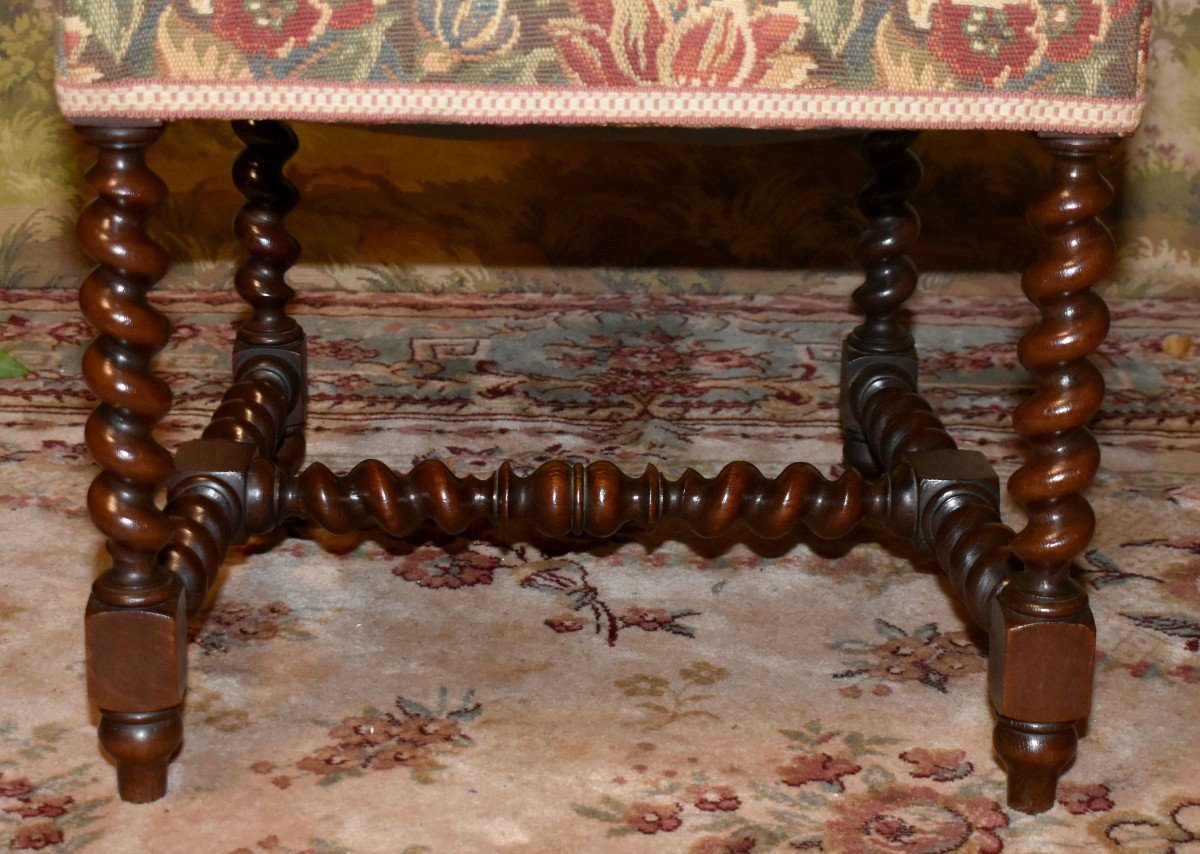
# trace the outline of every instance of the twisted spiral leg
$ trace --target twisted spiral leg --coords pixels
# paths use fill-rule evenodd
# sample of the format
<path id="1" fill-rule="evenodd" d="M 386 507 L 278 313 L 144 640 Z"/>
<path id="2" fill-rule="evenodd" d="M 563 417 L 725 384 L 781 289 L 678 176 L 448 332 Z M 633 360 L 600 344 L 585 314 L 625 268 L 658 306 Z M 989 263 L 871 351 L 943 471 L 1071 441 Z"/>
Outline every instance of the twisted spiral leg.
<path id="1" fill-rule="evenodd" d="M 957 445 L 927 401 L 916 392 L 915 385 L 908 373 L 893 366 L 881 365 L 871 374 L 865 374 L 851 387 L 849 395 L 852 409 L 863 426 L 863 435 L 873 457 L 885 471 L 904 461 L 907 455 L 923 451 L 955 449 Z"/>
<path id="2" fill-rule="evenodd" d="M 166 512 L 175 525 L 175 534 L 163 554 L 164 564 L 183 581 L 191 615 L 203 604 L 230 547 L 254 533 L 263 533 L 275 523 L 271 501 L 262 501 L 251 485 L 273 478 L 274 462 L 293 472 L 304 456 L 304 439 L 306 347 L 302 327 L 285 311 L 294 294 L 284 277 L 299 255 L 300 245 L 286 230 L 282 221 L 298 202 L 298 189 L 283 175 L 283 167 L 298 148 L 296 137 L 285 123 L 274 121 L 235 121 L 232 128 L 246 146 L 232 170 L 235 183 L 248 200 L 235 219 L 235 231 L 247 254 L 235 275 L 236 290 L 251 307 L 251 315 L 239 326 L 234 356 L 234 380 L 199 440 L 179 448 L 180 471 L 172 486 Z"/>
<path id="3" fill-rule="evenodd" d="M 892 530 L 901 535 L 910 529 L 913 546 L 933 554 L 974 621 L 986 629 L 990 623 L 989 611 L 992 598 L 1014 569 L 1010 545 L 1014 532 L 1000 522 L 998 480 L 988 461 L 978 452 L 961 451 L 927 402 L 915 390 L 911 375 L 893 365 L 880 365 L 874 372 L 862 374 L 849 390 L 848 401 L 863 430 L 873 458 L 894 477 L 901 468 L 910 470 L 915 481 L 908 493 L 914 497 L 911 521 Z"/>
<path id="4" fill-rule="evenodd" d="M 278 447 L 270 449 L 268 457 L 277 455 L 288 470 L 296 470 L 304 457 L 304 442 L 306 351 L 304 330 L 285 310 L 295 294 L 286 282 L 286 274 L 299 257 L 300 243 L 287 231 L 283 220 L 299 201 L 299 191 L 283 172 L 284 166 L 298 149 L 297 138 L 287 123 L 269 120 L 233 121 L 233 129 L 246 147 L 234 164 L 233 179 L 247 201 L 235 219 L 235 232 L 247 254 L 235 275 L 235 287 L 252 309 L 252 315 L 239 327 L 235 355 L 235 377 L 242 378 L 244 361 L 266 353 L 291 366 L 301 377 L 301 393 L 287 414 L 286 429 Z"/>
<path id="5" fill-rule="evenodd" d="M 283 173 L 283 167 L 299 148 L 296 136 L 287 124 L 277 120 L 233 121 L 233 130 L 246 147 L 236 160 L 233 170 L 234 183 L 248 200 L 235 219 L 235 233 L 249 254 L 235 273 L 235 285 L 240 295 L 252 308 L 253 314 L 238 330 L 238 340 L 247 345 L 279 346 L 293 342 L 302 336 L 299 324 L 286 313 L 287 304 L 295 295 L 285 280 L 285 274 L 299 257 L 300 245 L 284 228 L 283 220 L 299 201 L 298 189 Z"/>
<path id="6" fill-rule="evenodd" d="M 1099 159 L 1110 151 L 1113 141 L 1104 137 L 1044 138 L 1043 143 L 1053 156 L 1052 187 L 1031 206 L 1030 219 L 1044 231 L 1049 244 L 1044 256 L 1028 269 L 1022 281 L 1023 291 L 1039 310 L 1039 322 L 1019 343 L 1019 359 L 1035 379 L 1035 392 L 1015 409 L 1014 426 L 1031 448 L 1031 458 L 1009 478 L 1008 491 L 1028 515 L 1028 524 L 1012 540 L 1012 550 L 1024 569 L 1002 590 L 992 608 L 991 697 L 998 713 L 995 746 L 1009 769 L 1009 805 L 1031 813 L 1048 809 L 1053 803 L 1058 775 L 1075 754 L 1075 723 L 1089 714 L 1095 645 L 1094 625 L 1084 590 L 1068 577 L 1073 560 L 1088 543 L 1094 530 L 1094 515 L 1082 492 L 1098 470 L 1100 449 L 1085 425 L 1096 414 L 1102 402 L 1104 382 L 1088 356 L 1102 343 L 1108 328 L 1108 312 L 1102 300 L 1091 289 L 1109 269 L 1115 256 L 1112 237 L 1097 216 L 1112 201 L 1112 190 L 1099 171 Z"/>
<path id="7" fill-rule="evenodd" d="M 767 538 L 782 538 L 802 523 L 822 538 L 836 538 L 847 534 L 863 521 L 883 520 L 887 505 L 887 481 L 869 485 L 853 470 L 830 482 L 809 464 L 792 464 L 774 478 L 767 478 L 748 462 L 731 462 L 713 479 L 689 469 L 678 480 L 668 480 L 650 465 L 640 477 L 630 477 L 606 460 L 587 464 L 551 460 L 524 477 L 515 473 L 507 462 L 487 478 L 455 476 L 442 461 L 424 460 L 408 473 L 395 473 L 378 460 L 367 460 L 340 477 L 319 463 L 279 482 L 280 516 L 309 519 L 335 534 L 377 526 L 393 536 L 407 536 L 429 521 L 445 532 L 456 534 L 481 521 L 502 528 L 525 525 L 550 538 L 571 535 L 609 536 L 627 524 L 651 530 L 664 518 L 679 518 L 699 537 L 718 537 L 737 522 L 743 522 L 754 532 Z"/>
<path id="8" fill-rule="evenodd" d="M 862 156 L 875 174 L 857 198 L 859 210 L 868 219 L 868 226 L 854 244 L 854 260 L 865 272 L 865 281 L 851 296 L 865 315 L 864 322 L 850 334 L 855 345 L 866 353 L 907 353 L 914 346 L 911 334 L 898 317 L 904 303 L 914 292 L 917 280 L 917 269 L 906 253 L 920 236 L 920 221 L 917 213 L 907 200 L 920 181 L 922 173 L 920 162 L 910 147 L 918 134 L 908 131 L 882 131 L 866 134 L 862 144 Z"/>
<path id="9" fill-rule="evenodd" d="M 161 128 L 80 127 L 80 135 L 98 150 L 98 160 L 86 178 L 98 197 L 79 215 L 78 234 L 85 250 L 98 265 L 80 286 L 81 309 L 98 334 L 82 359 L 85 381 L 101 401 L 85 426 L 87 447 L 102 470 L 89 489 L 88 506 L 92 520 L 106 537 L 113 565 L 95 582 L 85 618 L 90 694 L 101 710 L 100 741 L 116 761 L 121 798 L 132 801 L 153 801 L 165 792 L 168 759 L 181 743 L 179 708 L 183 696 L 186 647 L 183 597 L 178 579 L 158 563 L 157 556 L 172 534 L 172 524 L 156 504 L 156 493 L 172 470 L 172 457 L 153 437 L 153 428 L 169 410 L 172 397 L 166 384 L 152 373 L 151 360 L 168 342 L 169 321 L 147 302 L 147 293 L 166 271 L 168 255 L 145 234 L 146 220 L 165 198 L 166 186 L 144 163 L 145 149 L 161 134 Z"/>
<path id="10" fill-rule="evenodd" d="M 177 473 L 171 484 L 166 513 L 174 525 L 174 535 L 162 555 L 163 562 L 182 582 L 186 591 L 189 617 L 201 608 L 231 546 L 245 541 L 248 535 L 266 533 L 278 524 L 272 500 L 262 498 L 262 487 L 274 482 L 274 453 L 284 433 L 286 416 L 303 390 L 298 376 L 288 370 L 288 366 L 261 353 L 242 365 L 241 377 L 226 392 L 199 440 L 181 445 L 176 456 Z"/>
<path id="11" fill-rule="evenodd" d="M 854 244 L 854 259 L 866 274 L 863 284 L 852 293 L 855 303 L 864 314 L 864 321 L 849 334 L 844 345 L 842 367 L 844 459 L 848 465 L 872 477 L 889 468 L 872 454 L 861 424 L 845 401 L 851 384 L 882 366 L 895 365 L 909 373 L 916 387 L 916 355 L 911 334 L 899 318 L 904 302 L 914 293 L 918 271 L 906 252 L 916 242 L 920 231 L 919 216 L 907 200 L 921 179 L 921 166 L 909 147 L 917 134 L 909 131 L 878 131 L 865 135 L 860 152 L 874 174 L 859 196 L 857 205 L 869 224 Z"/>
<path id="12" fill-rule="evenodd" d="M 287 414 L 303 394 L 300 377 L 285 363 L 281 364 L 261 352 L 253 359 L 243 362 L 238 379 L 225 393 L 209 424 L 202 433 L 202 439 L 220 439 L 251 444 L 258 455 L 268 459 L 272 459 L 283 438 Z"/>

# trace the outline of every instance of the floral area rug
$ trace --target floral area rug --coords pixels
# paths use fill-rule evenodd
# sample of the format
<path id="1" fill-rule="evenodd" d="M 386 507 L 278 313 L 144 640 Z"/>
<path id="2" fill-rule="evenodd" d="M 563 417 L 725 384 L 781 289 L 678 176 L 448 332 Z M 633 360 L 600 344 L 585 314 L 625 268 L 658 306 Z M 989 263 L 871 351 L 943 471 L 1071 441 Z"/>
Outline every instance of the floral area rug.
<path id="1" fill-rule="evenodd" d="M 871 544 L 695 540 L 674 529 L 608 543 L 538 544 L 500 539 L 329 537 L 296 527 L 237 551 L 209 608 L 191 626 L 187 737 L 165 800 L 139 807 L 115 800 L 113 771 L 98 752 L 84 689 L 81 616 L 87 589 L 104 558 L 82 502 L 93 469 L 80 440 L 90 401 L 76 374 L 88 334 L 68 289 L 0 291 L 5 378 L 0 387 L 0 488 L 5 540 L 0 579 L 0 846 L 18 850 L 125 852 L 684 852 L 1200 851 L 1200 538 L 1197 316 L 1189 304 L 1114 299 L 1115 328 L 1099 359 L 1111 389 L 1097 426 L 1106 462 L 1091 495 L 1102 524 L 1079 569 L 1096 611 L 1100 647 L 1095 716 L 1052 812 L 1031 817 L 1005 809 L 985 695 L 985 655 L 935 571 L 914 568 L 899 551 Z M 812 276 L 790 290 L 779 273 L 728 273 L 768 296 L 671 295 L 687 272 L 636 274 L 662 280 L 664 295 L 603 292 L 598 271 L 536 272 L 540 294 L 434 295 L 321 291 L 313 271 L 300 271 L 298 312 L 311 334 L 311 456 L 343 469 L 366 455 L 404 467 L 436 454 L 462 473 L 487 473 L 506 457 L 527 468 L 552 457 L 613 459 L 634 472 L 650 461 L 675 477 L 689 464 L 710 475 L 731 458 L 750 458 L 770 474 L 800 458 L 833 472 L 839 451 L 836 421 L 836 350 L 851 320 L 847 277 Z M 960 282 L 931 276 L 913 304 L 928 393 L 966 447 L 983 449 L 1006 477 L 1020 460 L 1008 419 L 1023 379 L 1011 346 L 1030 316 L 1009 276 Z M 198 429 L 222 389 L 236 303 L 227 293 L 167 286 L 158 299 L 178 325 L 160 366 L 178 395 L 163 438 L 171 446 Z"/>

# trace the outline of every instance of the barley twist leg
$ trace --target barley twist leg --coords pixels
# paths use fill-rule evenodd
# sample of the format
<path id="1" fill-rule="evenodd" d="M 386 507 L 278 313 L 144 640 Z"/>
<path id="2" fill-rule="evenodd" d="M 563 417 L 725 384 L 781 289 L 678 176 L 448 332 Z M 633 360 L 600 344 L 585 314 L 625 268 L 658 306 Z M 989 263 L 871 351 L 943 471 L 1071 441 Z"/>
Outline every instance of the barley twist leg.
<path id="1" fill-rule="evenodd" d="M 79 217 L 78 233 L 86 252 L 98 265 L 80 287 L 81 308 L 98 333 L 83 357 L 84 380 L 101 401 L 85 426 L 87 447 L 102 470 L 89 489 L 88 506 L 92 520 L 106 538 L 112 565 L 95 581 L 85 620 L 89 691 L 100 712 L 99 739 L 116 763 L 120 796 L 126 801 L 149 802 L 165 794 L 168 762 L 182 740 L 180 709 L 185 687 L 186 651 L 185 603 L 177 577 L 158 564 L 158 554 L 171 537 L 172 525 L 156 503 L 156 494 L 172 470 L 172 457 L 153 437 L 153 428 L 170 409 L 171 391 L 151 370 L 152 357 L 168 343 L 169 321 L 147 302 L 147 293 L 166 271 L 167 254 L 145 234 L 146 220 L 165 198 L 166 186 L 144 163 L 145 149 L 161 134 L 161 127 L 80 127 L 79 133 L 98 150 L 98 161 L 86 177 L 98 196 Z"/>
<path id="2" fill-rule="evenodd" d="M 867 220 L 867 227 L 854 244 L 854 258 L 865 273 L 864 283 L 852 293 L 854 301 L 864 315 L 864 321 L 848 335 L 843 348 L 841 406 L 845 463 L 868 477 L 878 476 L 882 470 L 881 461 L 876 459 L 864 434 L 864 427 L 855 416 L 850 399 L 851 387 L 885 367 L 898 370 L 909 377 L 916 390 L 916 354 L 912 337 L 899 315 L 905 302 L 913 293 L 917 280 L 917 269 L 906 253 L 919 237 L 920 219 L 907 199 L 921 179 L 921 165 L 909 147 L 918 134 L 908 131 L 877 131 L 865 135 L 860 152 L 874 174 L 859 195 L 858 208 Z"/>
<path id="3" fill-rule="evenodd" d="M 299 323 L 286 312 L 295 294 L 284 278 L 299 257 L 300 245 L 284 226 L 284 219 L 300 200 L 297 187 L 284 175 L 283 168 L 298 149 L 297 137 L 285 122 L 269 120 L 233 121 L 233 129 L 245 146 L 233 169 L 234 182 L 247 201 L 235 219 L 235 232 L 247 255 L 234 275 L 237 291 L 252 308 L 252 315 L 239 327 L 234 361 L 236 378 L 241 380 L 244 366 L 266 355 L 278 359 L 287 374 L 299 376 L 301 389 L 289 414 L 279 448 L 268 451 L 289 471 L 297 470 L 304 457 L 306 351 L 305 334 Z"/>
<path id="4" fill-rule="evenodd" d="M 1023 568 L 993 601 L 991 612 L 990 696 L 999 716 L 994 743 L 1009 772 L 1008 804 L 1025 812 L 1041 812 L 1053 806 L 1058 777 L 1076 754 L 1076 723 L 1090 712 L 1096 634 L 1085 591 L 1068 576 L 1073 562 L 1092 537 L 1095 521 L 1091 507 L 1082 494 L 1099 467 L 1099 447 L 1085 425 L 1099 410 L 1105 386 L 1089 356 L 1102 342 L 1108 329 L 1108 311 L 1092 288 L 1110 268 L 1114 258 L 1113 238 L 1097 217 L 1112 199 L 1112 190 L 1100 173 L 1099 160 L 1111 150 L 1112 139 L 1096 137 L 1049 137 L 1042 141 L 1053 157 L 1051 188 L 1031 206 L 1030 219 L 1047 235 L 1047 251 L 1023 276 L 1022 288 L 1041 314 L 1037 325 L 1020 341 L 1019 358 L 1035 381 L 1035 392 L 1014 411 L 1014 425 L 1031 450 L 1030 460 L 1010 477 L 1009 492 L 1028 515 L 1028 523 L 1012 541 L 1012 550 Z"/>

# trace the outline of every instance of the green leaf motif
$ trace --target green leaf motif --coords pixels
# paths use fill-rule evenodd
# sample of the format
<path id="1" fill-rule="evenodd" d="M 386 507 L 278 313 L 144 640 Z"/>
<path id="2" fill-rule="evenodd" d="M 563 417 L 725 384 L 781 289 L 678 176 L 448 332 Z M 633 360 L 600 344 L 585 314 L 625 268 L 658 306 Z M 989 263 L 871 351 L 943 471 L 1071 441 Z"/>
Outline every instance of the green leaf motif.
<path id="1" fill-rule="evenodd" d="M 89 0 L 89 2 L 78 4 L 78 10 L 92 33 L 113 60 L 119 62 L 124 59 L 138 25 L 144 15 L 145 7 L 144 0 Z"/>
<path id="2" fill-rule="evenodd" d="M 862 0 L 810 0 L 809 9 L 813 26 L 820 41 L 836 56 L 842 52 L 861 19 L 863 8 Z"/>
<path id="3" fill-rule="evenodd" d="M 306 78 L 321 80 L 335 79 L 358 82 L 366 80 L 375 66 L 383 46 L 385 33 L 390 20 L 377 20 L 373 24 L 348 34 L 328 53 L 308 67 L 304 74 Z"/>
<path id="4" fill-rule="evenodd" d="M 10 379 L 23 377 L 29 372 L 27 367 L 17 359 L 5 350 L 0 349 L 0 379 Z"/>

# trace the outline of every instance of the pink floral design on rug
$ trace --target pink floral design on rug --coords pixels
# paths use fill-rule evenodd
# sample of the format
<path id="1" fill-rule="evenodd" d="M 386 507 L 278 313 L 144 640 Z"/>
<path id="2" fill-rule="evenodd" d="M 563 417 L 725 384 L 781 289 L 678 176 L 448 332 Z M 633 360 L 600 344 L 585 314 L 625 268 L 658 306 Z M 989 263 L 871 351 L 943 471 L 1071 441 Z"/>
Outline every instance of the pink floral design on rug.
<path id="1" fill-rule="evenodd" d="M 892 693 L 888 683 L 916 682 L 944 693 L 948 691 L 953 679 L 986 672 L 986 659 L 969 633 L 964 631 L 943 632 L 936 623 L 927 623 L 910 632 L 881 619 L 876 619 L 874 624 L 877 632 L 885 638 L 880 642 L 857 640 L 839 640 L 827 645 L 842 652 L 862 656 L 855 659 L 851 668 L 834 674 L 836 679 L 858 679 L 863 676 L 876 680 L 871 692 L 879 697 Z M 862 695 L 862 688 L 856 684 L 840 689 L 845 696 L 858 697 Z"/>
<path id="2" fill-rule="evenodd" d="M 332 742 L 316 748 L 293 764 L 303 774 L 314 775 L 327 784 L 368 771 L 387 771 L 406 767 L 416 780 L 431 782 L 435 772 L 446 767 L 445 760 L 456 751 L 471 745 L 473 740 L 464 728 L 464 724 L 475 721 L 483 712 L 482 704 L 474 700 L 474 691 L 468 690 L 456 706 L 451 707 L 448 690 L 441 688 L 436 706 L 430 707 L 404 697 L 396 697 L 393 710 L 368 709 L 361 714 L 348 716 L 327 730 Z M 261 761 L 253 764 L 250 769 L 256 774 L 270 774 L 278 768 L 272 761 Z M 296 776 L 280 773 L 272 778 L 273 785 L 285 789 L 292 785 Z"/>

